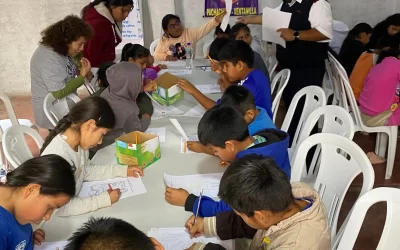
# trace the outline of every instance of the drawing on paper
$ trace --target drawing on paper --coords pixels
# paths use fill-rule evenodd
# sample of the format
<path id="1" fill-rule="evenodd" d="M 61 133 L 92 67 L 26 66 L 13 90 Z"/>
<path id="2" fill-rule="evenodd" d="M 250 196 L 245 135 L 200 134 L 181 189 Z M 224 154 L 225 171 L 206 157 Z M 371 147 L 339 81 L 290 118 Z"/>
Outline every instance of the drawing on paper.
<path id="1" fill-rule="evenodd" d="M 99 183 L 101 184 L 95 184 L 91 186 L 90 185 L 90 190 L 88 194 L 90 197 L 100 195 L 100 194 L 105 192 L 109 190 L 108 184 L 104 183 Z M 120 181 L 111 183 L 110 184 L 113 189 L 120 189 L 121 194 L 127 192 L 128 190 L 127 186 L 126 188 L 126 183 L 123 181 Z"/>

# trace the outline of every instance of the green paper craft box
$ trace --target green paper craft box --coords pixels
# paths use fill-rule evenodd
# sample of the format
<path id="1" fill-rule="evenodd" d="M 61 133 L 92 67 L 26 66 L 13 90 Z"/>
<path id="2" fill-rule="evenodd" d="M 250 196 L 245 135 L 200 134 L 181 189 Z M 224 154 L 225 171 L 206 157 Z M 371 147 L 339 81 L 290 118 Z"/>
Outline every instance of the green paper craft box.
<path id="1" fill-rule="evenodd" d="M 158 77 L 155 81 L 157 82 L 157 90 L 152 92 L 152 96 L 155 100 L 161 104 L 166 105 L 170 105 L 174 103 L 183 98 L 184 94 L 184 91 L 180 88 L 178 87 L 177 82 L 180 78 L 167 72 Z"/>
<path id="2" fill-rule="evenodd" d="M 137 131 L 136 131 L 123 135 L 116 139 L 116 152 L 117 160 L 118 164 L 129 165 L 135 165 L 140 167 L 143 169 L 147 167 L 161 158 L 160 144 L 158 136 L 152 134 L 148 134 Z"/>

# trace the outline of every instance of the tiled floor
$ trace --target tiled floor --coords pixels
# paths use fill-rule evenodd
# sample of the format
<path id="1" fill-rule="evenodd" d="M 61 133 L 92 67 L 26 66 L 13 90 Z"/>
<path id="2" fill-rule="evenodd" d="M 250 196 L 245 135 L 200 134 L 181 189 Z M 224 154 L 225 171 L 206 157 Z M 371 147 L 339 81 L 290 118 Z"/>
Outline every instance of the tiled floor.
<path id="1" fill-rule="evenodd" d="M 382 203 L 378 203 L 371 208 L 366 217 L 356 245 L 355 250 L 363 250 L 376 249 L 386 217 L 386 204 Z M 400 164 L 399 159 L 395 163 L 393 175 L 391 179 L 386 181 L 384 178 L 386 165 L 384 164 L 374 166 L 375 174 L 375 186 L 378 187 L 383 186 L 396 187 L 400 187 L 400 171 L 398 168 Z M 343 223 L 342 222 L 356 200 L 361 189 L 362 177 L 356 178 L 347 194 L 343 204 L 341 214 L 339 219 L 339 223 Z M 30 96 L 21 96 L 19 97 L 13 97 L 12 100 L 15 111 L 18 118 L 24 118 L 34 121 Z M 375 135 L 362 135 L 361 133 L 357 133 L 354 140 L 366 152 L 373 151 L 375 142 Z M 0 103 L 0 119 L 5 119 L 7 117 L 3 103 Z M 284 116 L 283 112 L 279 112 L 278 117 L 278 124 L 281 124 Z M 40 130 L 40 134 L 44 137 L 48 134 L 47 130 Z M 34 155 L 38 155 L 38 149 L 34 149 Z M 399 146 L 396 151 L 399 152 L 400 148 Z M 34 144 L 31 140 L 30 145 Z"/>

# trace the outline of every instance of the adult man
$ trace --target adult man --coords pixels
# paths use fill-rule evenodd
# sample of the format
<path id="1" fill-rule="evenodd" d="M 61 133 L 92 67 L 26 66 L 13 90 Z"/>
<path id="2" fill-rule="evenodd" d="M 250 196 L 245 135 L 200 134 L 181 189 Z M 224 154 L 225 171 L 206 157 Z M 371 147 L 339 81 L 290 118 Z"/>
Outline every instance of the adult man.
<path id="1" fill-rule="evenodd" d="M 286 68 L 291 69 L 291 76 L 288 84 L 284 91 L 283 96 L 287 108 L 288 108 L 295 94 L 304 87 L 314 85 L 321 86 L 325 72 L 325 65 L 324 61 L 327 57 L 329 42 L 332 37 L 333 30 L 332 25 L 332 13 L 330 4 L 325 0 L 282 0 L 283 2 L 277 9 L 284 12 L 292 13 L 290 23 L 288 28 L 282 28 L 277 31 L 281 33 L 281 37 L 286 41 L 286 49 L 278 44 L 276 56 L 281 69 Z M 248 24 L 262 24 L 262 15 L 258 16 L 239 17 L 239 21 Z M 292 122 L 288 132 L 292 139 L 297 126 L 297 122 Z M 298 121 L 301 115 L 301 111 L 296 110 L 292 121 Z M 302 107 L 304 103 L 299 103 L 298 107 Z"/>

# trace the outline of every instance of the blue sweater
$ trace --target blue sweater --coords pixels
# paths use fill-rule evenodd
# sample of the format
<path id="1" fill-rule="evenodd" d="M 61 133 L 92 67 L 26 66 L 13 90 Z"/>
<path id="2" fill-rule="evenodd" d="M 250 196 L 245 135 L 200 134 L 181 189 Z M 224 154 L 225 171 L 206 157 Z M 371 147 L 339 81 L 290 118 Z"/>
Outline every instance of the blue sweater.
<path id="1" fill-rule="evenodd" d="M 257 107 L 257 109 L 259 112 L 259 113 L 253 122 L 251 122 L 248 126 L 249 133 L 251 136 L 255 135 L 259 132 L 266 129 L 276 128 L 276 127 L 272 120 L 264 109 L 260 107 Z"/>
<path id="2" fill-rule="evenodd" d="M 252 147 L 245 150 L 237 154 L 236 158 L 240 158 L 246 155 L 254 154 L 272 157 L 276 163 L 288 176 L 290 179 L 290 171 L 291 171 L 288 153 L 289 137 L 286 133 L 280 130 L 276 129 L 267 129 L 256 134 L 267 139 L 267 141 L 263 143 L 257 144 Z M 203 217 L 213 217 L 218 213 L 232 210 L 232 208 L 222 201 L 222 200 L 218 202 L 207 196 L 203 196 L 200 205 L 199 212 L 198 216 Z M 195 214 L 196 213 L 199 200 L 199 198 L 193 194 L 190 194 L 185 203 L 185 211 L 191 211 Z"/>
<path id="3" fill-rule="evenodd" d="M 8 211 L 0 206 L 0 250 L 13 250 L 18 249 L 25 250 L 29 250 L 33 249 L 33 233 L 31 224 L 22 225 L 18 223 L 13 214 Z"/>

